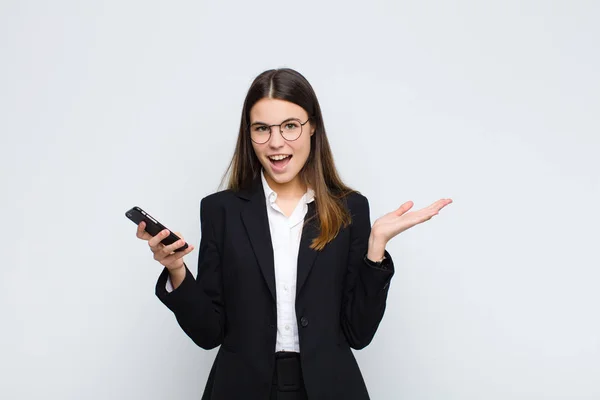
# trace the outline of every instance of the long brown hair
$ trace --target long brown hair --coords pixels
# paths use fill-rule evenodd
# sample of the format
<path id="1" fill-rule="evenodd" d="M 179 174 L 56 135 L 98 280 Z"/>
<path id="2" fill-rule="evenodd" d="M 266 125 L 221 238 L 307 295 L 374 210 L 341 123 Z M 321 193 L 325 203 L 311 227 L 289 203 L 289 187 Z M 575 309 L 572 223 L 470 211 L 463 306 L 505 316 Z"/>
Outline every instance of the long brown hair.
<path id="1" fill-rule="evenodd" d="M 311 139 L 311 150 L 307 160 L 299 174 L 303 183 L 315 191 L 316 215 L 320 223 L 320 235 L 312 241 L 311 248 L 321 251 L 326 244 L 335 238 L 342 226 L 347 226 L 351 221 L 351 217 L 343 202 L 344 197 L 355 191 L 342 182 L 335 167 L 331 150 L 328 141 L 321 111 L 315 92 L 309 82 L 297 71 L 287 68 L 268 70 L 257 76 L 249 88 L 243 107 L 238 138 L 232 159 L 222 179 L 222 184 L 229 173 L 227 188 L 235 191 L 249 188 L 258 177 L 262 167 L 253 149 L 249 132 L 251 107 L 263 98 L 279 99 L 294 103 L 303 108 L 311 118 L 311 124 L 316 127 Z"/>

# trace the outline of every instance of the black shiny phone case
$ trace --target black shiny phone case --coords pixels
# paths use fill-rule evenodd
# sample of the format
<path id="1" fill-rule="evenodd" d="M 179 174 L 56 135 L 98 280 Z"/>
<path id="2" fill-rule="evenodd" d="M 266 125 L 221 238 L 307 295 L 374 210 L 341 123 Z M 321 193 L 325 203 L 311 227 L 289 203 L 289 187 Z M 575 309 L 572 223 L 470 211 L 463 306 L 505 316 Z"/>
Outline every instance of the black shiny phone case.
<path id="1" fill-rule="evenodd" d="M 137 225 L 143 221 L 146 223 L 145 231 L 154 236 L 163 230 L 167 228 L 146 212 L 139 207 L 138 206 L 134 206 L 124 214 L 132 221 Z M 166 238 L 161 241 L 162 244 L 167 245 L 174 243 L 180 239 L 180 238 L 169 229 L 170 234 Z M 189 245 L 185 242 L 184 245 L 175 250 L 177 252 L 185 250 Z"/>

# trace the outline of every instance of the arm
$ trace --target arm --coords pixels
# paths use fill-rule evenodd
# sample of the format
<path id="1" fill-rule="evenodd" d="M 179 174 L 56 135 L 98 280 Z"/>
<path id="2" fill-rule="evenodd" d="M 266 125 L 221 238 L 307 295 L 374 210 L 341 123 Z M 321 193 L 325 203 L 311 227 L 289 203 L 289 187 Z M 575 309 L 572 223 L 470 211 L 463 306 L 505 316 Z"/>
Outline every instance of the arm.
<path id="1" fill-rule="evenodd" d="M 156 286 L 156 295 L 175 315 L 180 326 L 191 339 L 199 346 L 205 349 L 213 349 L 222 343 L 225 319 L 225 313 L 222 295 L 221 261 L 213 227 L 215 213 L 208 209 L 206 198 L 201 201 L 200 209 L 201 235 L 198 263 L 198 275 L 196 280 L 185 264 L 180 278 L 170 276 L 171 280 L 175 289 L 169 293 L 165 287 L 170 274 L 166 268 L 162 271 Z"/>
<path id="2" fill-rule="evenodd" d="M 384 313 L 389 286 L 389 282 L 394 272 L 393 262 L 385 247 L 389 241 L 400 233 L 416 225 L 429 220 L 448 204 L 452 203 L 452 199 L 443 198 L 420 210 L 409 212 L 413 205 L 413 201 L 408 201 L 395 210 L 377 219 L 371 229 L 370 225 L 368 201 L 363 195 L 354 196 L 355 202 L 350 208 L 352 214 L 351 237 L 351 247 L 349 252 L 348 269 L 345 285 L 343 304 L 342 327 L 351 347 L 358 349 L 362 348 L 369 344 L 375 333 Z M 370 261 L 379 261 L 385 254 L 387 268 L 377 268 L 367 265 L 363 256 L 366 252 Z"/>
<path id="3" fill-rule="evenodd" d="M 352 202 L 349 206 L 352 216 L 352 222 L 350 226 L 351 241 L 348 257 L 348 267 L 344 285 L 341 322 L 344 333 L 351 347 L 357 349 L 363 348 L 369 344 L 374 336 L 384 314 L 390 281 L 394 273 L 394 266 L 390 255 L 385 249 L 385 244 L 371 237 L 371 229 L 368 200 L 363 195 L 353 195 Z M 364 260 L 366 253 L 372 261 L 379 261 L 385 254 L 386 260 L 385 268 L 378 268 L 370 266 Z"/>

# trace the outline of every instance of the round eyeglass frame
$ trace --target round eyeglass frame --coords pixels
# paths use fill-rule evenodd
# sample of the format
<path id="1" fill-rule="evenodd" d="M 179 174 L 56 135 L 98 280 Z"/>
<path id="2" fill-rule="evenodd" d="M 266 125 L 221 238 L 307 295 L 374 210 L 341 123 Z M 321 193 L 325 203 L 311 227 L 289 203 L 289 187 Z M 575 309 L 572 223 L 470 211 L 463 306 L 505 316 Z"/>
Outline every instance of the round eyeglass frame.
<path id="1" fill-rule="evenodd" d="M 256 125 L 256 123 L 250 125 L 250 137 L 251 141 L 257 144 L 262 144 L 267 143 L 270 139 L 272 135 L 272 127 L 279 126 L 279 131 L 283 139 L 289 142 L 295 141 L 299 139 L 303 132 L 303 126 L 311 120 L 314 116 L 310 116 L 303 124 L 300 119 L 294 118 L 289 118 L 279 124 L 268 125 L 264 124 L 259 124 L 257 125 L 268 127 L 269 129 L 269 134 L 266 140 L 262 142 L 258 142 L 252 138 L 251 130 L 253 125 Z M 285 123 L 290 121 L 296 121 L 300 123 L 301 131 L 295 139 L 288 139 L 283 135 L 283 131 L 282 126 Z"/>

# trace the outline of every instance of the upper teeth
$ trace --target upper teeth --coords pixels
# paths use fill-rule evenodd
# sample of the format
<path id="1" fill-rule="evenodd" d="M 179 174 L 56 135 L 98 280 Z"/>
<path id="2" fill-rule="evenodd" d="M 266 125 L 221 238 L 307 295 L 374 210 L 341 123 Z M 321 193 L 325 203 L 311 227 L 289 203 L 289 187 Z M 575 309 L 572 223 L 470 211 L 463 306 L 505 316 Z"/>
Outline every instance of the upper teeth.
<path id="1" fill-rule="evenodd" d="M 273 156 L 269 156 L 270 159 L 277 160 L 281 160 L 286 158 L 290 155 L 275 155 Z"/>

